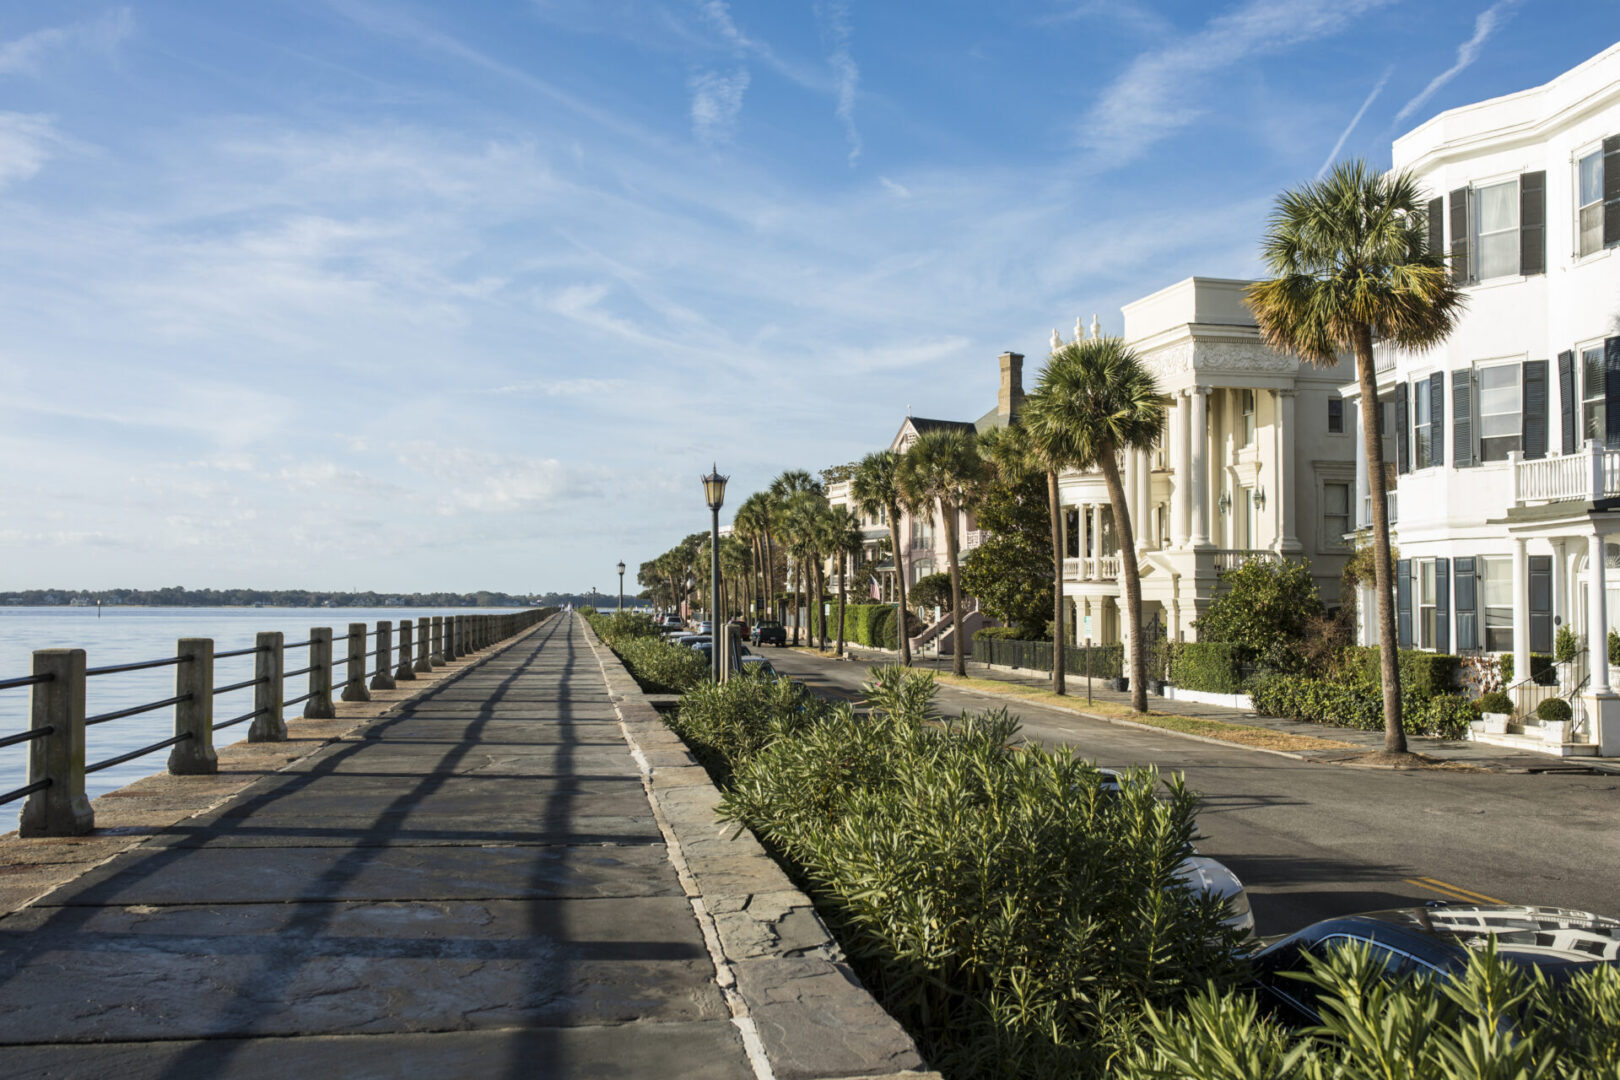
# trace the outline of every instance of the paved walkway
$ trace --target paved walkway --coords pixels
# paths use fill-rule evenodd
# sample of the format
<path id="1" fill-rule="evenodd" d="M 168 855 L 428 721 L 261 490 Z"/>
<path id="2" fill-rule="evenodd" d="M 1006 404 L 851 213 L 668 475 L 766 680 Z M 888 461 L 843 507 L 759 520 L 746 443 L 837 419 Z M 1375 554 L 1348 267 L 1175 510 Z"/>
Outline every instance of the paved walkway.
<path id="1" fill-rule="evenodd" d="M 0 920 L 0 1077 L 233 1077 L 754 1077 L 694 912 L 682 887 L 580 621 L 563 615 L 477 667 L 447 680 L 407 706 Z"/>

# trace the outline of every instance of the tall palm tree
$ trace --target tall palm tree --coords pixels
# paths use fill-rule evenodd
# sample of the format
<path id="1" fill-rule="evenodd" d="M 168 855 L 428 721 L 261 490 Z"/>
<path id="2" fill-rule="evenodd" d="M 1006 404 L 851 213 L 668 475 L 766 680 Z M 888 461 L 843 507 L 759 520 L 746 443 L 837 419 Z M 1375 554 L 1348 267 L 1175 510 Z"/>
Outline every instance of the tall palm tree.
<path id="1" fill-rule="evenodd" d="M 1154 447 L 1164 426 L 1166 406 L 1153 377 L 1138 357 L 1120 338 L 1102 337 L 1073 342 L 1053 351 L 1039 378 L 1036 391 L 1026 399 L 1025 413 L 1050 449 L 1053 461 L 1064 461 L 1081 468 L 1097 466 L 1103 473 L 1119 536 L 1121 567 L 1126 597 L 1127 637 L 1130 647 L 1132 708 L 1146 712 L 1147 650 L 1141 636 L 1141 587 L 1134 542 L 1134 529 L 1128 513 L 1120 472 L 1120 454 Z"/>
<path id="2" fill-rule="evenodd" d="M 842 657 L 845 651 L 845 635 L 844 622 L 848 580 L 856 559 L 863 551 L 863 535 L 859 516 L 846 506 L 832 507 L 829 534 L 829 550 L 838 560 L 839 592 L 838 596 L 836 644 L 835 655 Z"/>
<path id="3" fill-rule="evenodd" d="M 763 562 L 762 551 L 764 532 L 764 514 L 762 506 L 766 497 L 761 493 L 754 493 L 741 503 L 734 517 L 734 534 L 749 545 L 750 566 L 748 580 L 748 600 L 755 619 L 762 610 L 760 603 L 759 573 Z"/>
<path id="4" fill-rule="evenodd" d="M 821 485 L 813 479 L 809 473 L 803 470 L 787 470 L 774 479 L 769 488 L 769 493 L 776 504 L 777 516 L 789 513 L 795 495 L 807 493 L 822 494 Z M 802 621 L 799 597 L 804 585 L 804 566 L 794 556 L 799 568 L 793 595 L 794 626 L 793 631 L 793 646 L 799 645 L 799 626 Z M 800 520 L 801 531 L 807 523 Z M 801 534 L 801 546 L 804 538 Z"/>
<path id="5" fill-rule="evenodd" d="M 851 481 L 851 495 L 863 513 L 873 516 L 884 515 L 888 521 L 902 621 L 906 610 L 906 582 L 901 556 L 900 521 L 904 496 L 898 484 L 899 454 L 886 450 L 866 455 L 857 465 Z M 898 641 L 902 665 L 911 666 L 909 638 L 901 625 Z"/>
<path id="6" fill-rule="evenodd" d="M 1245 296 L 1268 345 L 1326 367 L 1337 363 L 1340 351 L 1349 347 L 1355 358 L 1364 432 L 1364 447 L 1371 500 L 1377 608 L 1384 703 L 1386 753 L 1407 752 L 1402 718 L 1388 514 L 1372 342 L 1375 335 L 1395 347 L 1422 352 L 1449 337 L 1467 301 L 1453 282 L 1443 253 L 1429 249 L 1425 204 L 1417 181 L 1409 171 L 1382 174 L 1358 160 L 1337 165 L 1326 178 L 1279 195 L 1262 245 L 1263 257 L 1274 277 L 1251 286 Z"/>
<path id="7" fill-rule="evenodd" d="M 962 630 L 962 604 L 959 557 L 958 512 L 970 505 L 976 488 L 984 476 L 984 463 L 978 452 L 976 438 L 962 431 L 936 430 L 923 433 L 901 458 L 896 479 L 914 513 L 928 513 L 937 508 L 942 517 L 946 535 L 948 567 L 952 593 L 953 673 L 965 677 L 965 643 Z M 903 610 L 896 634 L 904 640 L 907 633 Z"/>

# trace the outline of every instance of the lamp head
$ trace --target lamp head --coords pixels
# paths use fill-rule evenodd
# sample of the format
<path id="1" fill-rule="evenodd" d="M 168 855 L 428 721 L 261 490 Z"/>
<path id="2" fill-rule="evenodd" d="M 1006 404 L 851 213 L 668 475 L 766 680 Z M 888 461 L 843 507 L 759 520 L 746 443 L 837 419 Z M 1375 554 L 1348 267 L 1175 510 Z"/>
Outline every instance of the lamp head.
<path id="1" fill-rule="evenodd" d="M 704 488 L 706 503 L 711 510 L 717 510 L 722 508 L 726 484 L 729 478 L 718 473 L 717 466 L 712 466 L 711 474 L 700 478 Z"/>
<path id="2" fill-rule="evenodd" d="M 623 575 L 626 569 L 625 563 L 622 560 L 617 563 L 617 570 L 620 575 Z"/>

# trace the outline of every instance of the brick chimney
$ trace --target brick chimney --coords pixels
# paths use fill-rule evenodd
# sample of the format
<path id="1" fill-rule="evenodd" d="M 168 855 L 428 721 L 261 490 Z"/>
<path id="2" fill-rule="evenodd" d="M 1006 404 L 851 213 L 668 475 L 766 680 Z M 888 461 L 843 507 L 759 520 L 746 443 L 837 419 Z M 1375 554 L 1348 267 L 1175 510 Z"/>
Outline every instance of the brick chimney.
<path id="1" fill-rule="evenodd" d="M 1022 363 L 1024 358 L 1022 354 L 1008 351 L 999 355 L 1000 383 L 997 410 L 998 415 L 1004 422 L 1021 409 L 1025 397 L 1022 385 Z"/>

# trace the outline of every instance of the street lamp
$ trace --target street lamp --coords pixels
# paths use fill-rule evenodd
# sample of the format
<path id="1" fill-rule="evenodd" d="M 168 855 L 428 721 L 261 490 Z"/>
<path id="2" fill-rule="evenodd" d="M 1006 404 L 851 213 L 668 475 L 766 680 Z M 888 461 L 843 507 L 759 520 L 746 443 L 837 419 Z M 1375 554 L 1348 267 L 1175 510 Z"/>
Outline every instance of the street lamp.
<path id="1" fill-rule="evenodd" d="M 718 549 L 718 515 L 723 504 L 725 489 L 728 477 L 720 475 L 717 470 L 717 464 L 712 464 L 711 474 L 701 477 L 706 501 L 712 515 L 711 528 L 711 654 L 713 678 L 717 684 L 722 679 L 720 638 L 722 628 L 720 624 L 720 563 Z"/>
<path id="2" fill-rule="evenodd" d="M 619 587 L 618 606 L 617 611 L 622 614 L 623 608 L 623 579 L 626 568 L 625 564 L 622 560 L 617 563 L 617 569 L 619 577 Z"/>

